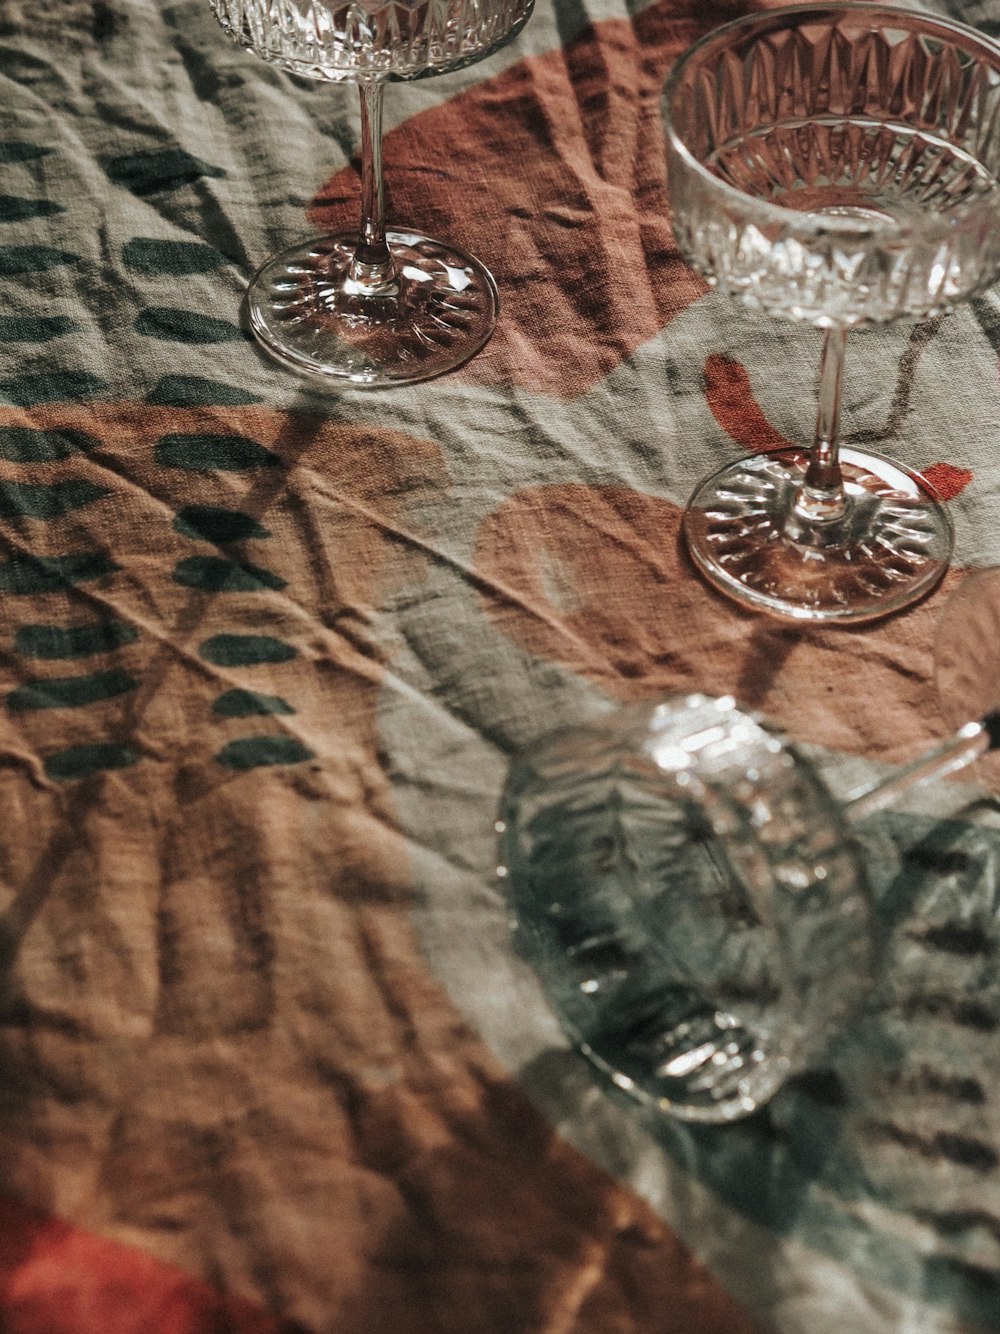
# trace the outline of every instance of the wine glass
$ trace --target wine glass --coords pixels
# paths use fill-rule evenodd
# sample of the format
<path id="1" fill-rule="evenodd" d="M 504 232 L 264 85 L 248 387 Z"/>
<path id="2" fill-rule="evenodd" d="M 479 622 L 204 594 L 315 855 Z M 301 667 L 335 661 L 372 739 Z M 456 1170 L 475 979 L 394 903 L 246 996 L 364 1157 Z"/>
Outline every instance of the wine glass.
<path id="1" fill-rule="evenodd" d="M 795 1073 L 806 1070 L 865 999 L 876 977 L 872 895 L 855 826 L 914 786 L 952 773 L 1000 744 L 1000 713 L 961 726 L 953 737 L 885 780 L 866 785 L 839 802 L 809 760 L 772 726 L 739 707 L 734 699 L 692 694 L 621 708 L 592 723 L 552 733 L 515 758 L 499 809 L 500 873 L 507 887 L 518 947 L 537 973 L 570 1041 L 603 1075 L 645 1107 L 693 1122 L 727 1123 L 756 1111 Z"/>
<path id="2" fill-rule="evenodd" d="M 953 21 L 876 4 L 799 6 L 758 12 L 717 29 L 688 50 L 672 71 L 663 94 L 669 188 L 675 233 L 682 252 L 710 283 L 754 309 L 824 330 L 815 439 L 811 449 L 780 449 L 730 463 L 696 488 L 684 515 L 685 540 L 695 565 L 717 589 L 746 605 L 792 620 L 859 622 L 899 609 L 930 591 L 948 565 L 953 541 L 951 521 L 934 490 L 916 471 L 875 454 L 839 447 L 841 384 L 847 332 L 859 326 L 941 314 L 992 282 L 1000 267 L 1000 45 Z"/>
<path id="3" fill-rule="evenodd" d="M 220 24 L 235 40 L 268 61 L 300 75 L 330 82 L 357 82 L 361 107 L 361 220 L 359 232 L 322 237 L 295 246 L 266 262 L 252 279 L 246 296 L 252 332 L 275 358 L 296 370 L 371 388 L 421 381 L 454 369 L 479 351 L 493 332 L 498 312 L 498 294 L 492 274 L 478 261 L 451 244 L 409 230 L 385 230 L 381 132 L 384 85 L 387 80 L 409 80 L 456 69 L 486 57 L 518 32 L 530 15 L 534 0 L 209 0 Z"/>

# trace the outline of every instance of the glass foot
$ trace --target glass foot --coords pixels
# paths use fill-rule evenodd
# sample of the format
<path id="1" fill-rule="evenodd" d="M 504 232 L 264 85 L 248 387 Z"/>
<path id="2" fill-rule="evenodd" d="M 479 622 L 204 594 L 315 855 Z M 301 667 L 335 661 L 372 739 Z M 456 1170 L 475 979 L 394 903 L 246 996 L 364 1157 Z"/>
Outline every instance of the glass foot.
<path id="1" fill-rule="evenodd" d="M 382 387 L 423 381 L 457 368 L 482 348 L 494 329 L 499 306 L 496 284 L 488 270 L 470 256 L 443 243 L 417 234 L 389 231 L 386 237 L 397 272 L 398 292 L 375 297 L 352 294 L 344 287 L 357 241 L 356 233 L 319 238 L 284 252 L 267 262 L 253 278 L 246 297 L 253 333 L 273 357 L 296 370 L 361 387 Z"/>
<path id="2" fill-rule="evenodd" d="M 789 449 L 744 458 L 714 474 L 696 489 L 683 518 L 688 551 L 699 570 L 718 590 L 745 605 L 788 619 L 845 623 L 866 621 L 896 611 L 928 593 L 947 570 L 953 543 L 952 521 L 931 486 L 915 473 L 877 455 L 842 449 L 840 457 L 850 507 L 845 518 L 814 526 L 812 541 L 792 540 L 788 535 L 788 519 L 801 485 L 809 456 L 806 450 Z"/>

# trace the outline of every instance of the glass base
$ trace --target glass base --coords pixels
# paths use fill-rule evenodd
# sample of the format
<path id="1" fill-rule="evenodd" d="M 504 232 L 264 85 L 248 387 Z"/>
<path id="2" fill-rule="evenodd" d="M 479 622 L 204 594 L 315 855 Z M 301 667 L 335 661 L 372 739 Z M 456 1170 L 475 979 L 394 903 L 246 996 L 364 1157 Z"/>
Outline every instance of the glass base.
<path id="1" fill-rule="evenodd" d="M 850 508 L 843 519 L 813 524 L 808 533 L 793 540 L 788 534 L 789 519 L 810 458 L 807 450 L 788 449 L 743 458 L 719 471 L 696 488 L 684 516 L 684 532 L 689 552 L 698 569 L 715 588 L 744 605 L 790 620 L 846 623 L 866 621 L 894 612 L 926 595 L 946 571 L 954 542 L 951 520 L 932 487 L 918 475 L 880 456 L 843 448 L 840 456 Z"/>
<path id="2" fill-rule="evenodd" d="M 397 290 L 391 294 L 372 296 L 349 292 L 348 272 L 357 243 L 356 233 L 319 238 L 293 248 L 268 261 L 255 275 L 246 294 L 252 332 L 274 358 L 298 371 L 361 387 L 376 388 L 427 380 L 459 367 L 483 347 L 495 328 L 499 305 L 495 279 L 479 262 L 453 247 L 417 234 L 392 231 L 386 237 L 396 270 Z"/>

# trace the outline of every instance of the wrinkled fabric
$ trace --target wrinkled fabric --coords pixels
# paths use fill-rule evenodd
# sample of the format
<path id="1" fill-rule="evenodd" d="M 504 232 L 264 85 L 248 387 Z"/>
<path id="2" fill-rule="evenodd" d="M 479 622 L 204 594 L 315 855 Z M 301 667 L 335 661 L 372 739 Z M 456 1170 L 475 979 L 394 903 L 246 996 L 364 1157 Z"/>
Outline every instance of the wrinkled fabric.
<path id="1" fill-rule="evenodd" d="M 624 701 L 685 689 L 732 692 L 782 725 L 837 776 L 894 765 L 946 732 L 934 685 L 934 630 L 949 589 L 997 558 L 1000 304 L 990 291 L 944 321 L 858 333 L 848 370 L 845 433 L 927 472 L 949 502 L 957 529 L 956 565 L 940 591 L 914 610 L 856 632 L 783 626 L 724 604 L 697 579 L 679 548 L 680 509 L 698 478 L 730 457 L 808 437 L 814 412 L 817 336 L 739 313 L 682 263 L 668 221 L 659 94 L 668 67 L 693 39 L 744 5 L 544 1 L 517 40 L 480 66 L 386 91 L 388 216 L 458 242 L 490 264 L 502 291 L 500 327 L 479 357 L 446 379 L 380 394 L 319 388 L 274 366 L 246 335 L 240 304 L 249 276 L 271 253 L 313 232 L 352 226 L 358 209 L 356 96 L 285 75 L 232 46 L 202 0 L 72 0 L 56 6 L 12 0 L 0 10 L 0 664 L 0 1324 L 12 1334 L 200 1334 L 204 1332 L 656 1334 L 954 1334 L 1000 1325 L 1000 1090 L 995 769 L 973 786 L 939 788 L 881 823 L 873 853 L 886 946 L 879 996 L 820 1070 L 743 1126 L 711 1131 L 645 1123 L 601 1089 L 567 1045 L 510 941 L 492 827 L 510 755 L 545 730 Z M 968 21 L 1000 28 L 1000 7 L 983 0 Z"/>

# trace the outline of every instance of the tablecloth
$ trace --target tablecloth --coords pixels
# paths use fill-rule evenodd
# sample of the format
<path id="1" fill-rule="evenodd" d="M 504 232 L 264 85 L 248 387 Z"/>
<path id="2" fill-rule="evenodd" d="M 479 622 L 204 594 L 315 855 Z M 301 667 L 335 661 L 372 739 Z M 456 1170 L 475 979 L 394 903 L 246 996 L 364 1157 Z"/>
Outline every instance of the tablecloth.
<path id="1" fill-rule="evenodd" d="M 933 642 L 944 600 L 971 570 L 1000 560 L 1000 299 L 989 291 L 946 319 L 854 334 L 847 371 L 845 433 L 925 471 L 949 500 L 957 531 L 956 561 L 941 590 L 909 612 L 858 630 L 793 627 L 739 610 L 704 587 L 679 548 L 678 515 L 696 480 L 738 453 L 808 437 L 814 416 L 817 334 L 739 312 L 684 266 L 668 224 L 659 93 L 671 61 L 704 30 L 745 10 L 740 0 L 543 0 L 517 40 L 478 66 L 387 90 L 385 155 L 389 219 L 452 239 L 489 263 L 501 286 L 501 323 L 488 347 L 456 375 L 392 392 L 337 391 L 280 370 L 247 335 L 240 305 L 250 273 L 272 253 L 309 234 L 354 224 L 358 203 L 356 95 L 289 76 L 231 45 L 203 0 L 7 0 L 0 12 L 0 1325 L 9 1334 L 321 1334 L 612 1334 L 948 1334 L 1000 1329 L 1000 838 L 994 768 L 884 817 L 879 907 L 885 947 L 879 991 L 827 1059 L 744 1124 L 715 1129 L 646 1122 L 606 1092 L 567 1044 L 510 938 L 492 822 L 510 756 L 552 726 L 675 689 L 734 693 L 810 749 L 833 782 L 900 763 L 948 731 L 934 685 Z M 986 31 L 1000 31 L 997 0 L 952 11 Z"/>

